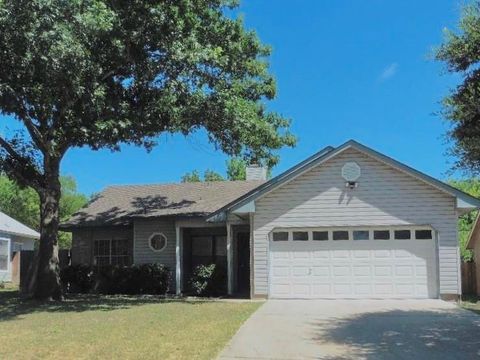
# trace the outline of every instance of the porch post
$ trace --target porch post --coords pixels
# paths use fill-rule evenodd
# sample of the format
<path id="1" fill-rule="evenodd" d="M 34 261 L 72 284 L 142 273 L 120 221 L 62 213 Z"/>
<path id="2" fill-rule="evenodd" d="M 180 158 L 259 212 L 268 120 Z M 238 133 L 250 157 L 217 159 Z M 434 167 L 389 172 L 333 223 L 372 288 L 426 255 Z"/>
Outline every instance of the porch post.
<path id="1" fill-rule="evenodd" d="M 233 255 L 232 234 L 232 229 L 231 224 L 227 221 L 226 225 L 227 231 L 227 272 L 228 290 L 228 294 L 231 295 L 233 294 Z"/>
<path id="2" fill-rule="evenodd" d="M 180 227 L 181 226 L 176 225 L 176 294 L 181 296 L 182 290 L 182 254 L 183 244 L 182 231 Z"/>

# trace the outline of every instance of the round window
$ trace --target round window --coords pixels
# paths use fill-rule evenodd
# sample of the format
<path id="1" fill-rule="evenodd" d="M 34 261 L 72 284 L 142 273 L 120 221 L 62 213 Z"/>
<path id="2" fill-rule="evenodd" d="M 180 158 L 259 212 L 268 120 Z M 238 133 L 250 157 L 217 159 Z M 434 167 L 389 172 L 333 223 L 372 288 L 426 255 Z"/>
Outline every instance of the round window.
<path id="1" fill-rule="evenodd" d="M 165 235 L 161 233 L 155 233 L 150 236 L 149 240 L 149 244 L 150 248 L 154 251 L 161 251 L 166 247 L 167 243 L 167 239 Z"/>

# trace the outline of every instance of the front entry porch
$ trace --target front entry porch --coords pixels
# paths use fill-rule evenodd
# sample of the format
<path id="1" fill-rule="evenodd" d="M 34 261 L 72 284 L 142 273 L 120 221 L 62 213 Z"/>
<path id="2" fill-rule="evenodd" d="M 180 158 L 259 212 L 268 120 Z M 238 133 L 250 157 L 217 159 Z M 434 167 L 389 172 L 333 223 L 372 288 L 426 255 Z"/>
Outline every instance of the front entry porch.
<path id="1" fill-rule="evenodd" d="M 176 291 L 178 295 L 191 293 L 190 280 L 195 268 L 200 265 L 215 264 L 226 276 L 225 295 L 244 298 L 250 298 L 250 229 L 248 224 L 237 225 L 207 226 L 177 226 Z"/>

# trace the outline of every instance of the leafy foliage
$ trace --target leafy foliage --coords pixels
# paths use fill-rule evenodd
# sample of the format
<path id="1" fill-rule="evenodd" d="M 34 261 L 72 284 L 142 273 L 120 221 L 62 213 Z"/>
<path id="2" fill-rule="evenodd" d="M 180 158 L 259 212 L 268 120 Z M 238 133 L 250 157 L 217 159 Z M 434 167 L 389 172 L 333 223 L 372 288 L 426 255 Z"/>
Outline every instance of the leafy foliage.
<path id="1" fill-rule="evenodd" d="M 142 264 L 125 267 L 110 266 L 98 268 L 82 265 L 73 265 L 66 268 L 61 271 L 61 279 L 66 291 L 73 293 L 88 293 L 93 292 L 103 294 L 128 294 L 132 295 L 141 294 L 151 294 L 164 295 L 168 290 L 170 279 L 170 272 L 166 266 L 159 264 Z"/>
<path id="2" fill-rule="evenodd" d="M 472 211 L 465 214 L 460 217 L 458 225 L 460 247 L 462 260 L 466 262 L 473 261 L 473 251 L 466 249 L 468 238 L 473 226 L 478 212 L 476 211 Z M 450 185 L 471 195 L 478 198 L 480 197 L 480 179 L 468 179 L 466 180 L 450 180 L 449 183 Z"/>
<path id="3" fill-rule="evenodd" d="M 22 188 L 15 182 L 4 176 L 0 176 L 0 210 L 15 219 L 36 230 L 40 229 L 40 200 L 38 194 L 31 188 Z M 60 180 L 62 187 L 62 192 L 59 205 L 59 214 L 61 221 L 66 220 L 74 213 L 84 206 L 88 201 L 88 197 L 78 192 L 76 182 L 74 178 L 69 176 L 62 176 Z M 59 232 L 59 244 L 60 248 L 71 248 L 71 234 L 66 232 Z"/>
<path id="4" fill-rule="evenodd" d="M 238 5 L 232 0 L 129 1 L 109 0 L 32 0 L 28 1 L 2 0 L 0 6 L 0 113 L 14 117 L 23 126 L 23 130 L 0 137 L 0 169 L 19 184 L 33 188 L 41 198 L 39 255 L 29 288 L 36 298 L 61 298 L 56 253 L 59 218 L 58 209 L 61 190 L 59 179 L 61 161 L 68 150 L 75 147 L 106 148 L 117 151 L 122 143 L 144 146 L 148 151 L 154 146 L 159 135 L 166 133 L 181 133 L 185 136 L 204 128 L 212 145 L 232 156 L 240 156 L 273 165 L 279 161 L 277 150 L 285 146 L 295 146 L 296 139 L 289 131 L 290 120 L 267 110 L 265 102 L 275 97 L 276 84 L 269 72 L 268 58 L 271 49 L 260 42 L 255 32 L 246 30 L 241 19 L 232 17 L 227 11 Z"/>
<path id="5" fill-rule="evenodd" d="M 459 24 L 460 33 L 457 34 L 446 29 L 445 42 L 436 52 L 436 59 L 446 63 L 448 71 L 462 77 L 462 81 L 443 101 L 443 115 L 449 122 L 451 127 L 447 137 L 452 141 L 453 145 L 451 149 L 452 153 L 458 159 L 454 167 L 478 174 L 480 170 L 480 50 L 480 2 L 475 2 L 465 8 Z"/>
<path id="6" fill-rule="evenodd" d="M 227 178 L 232 181 L 235 180 L 245 180 L 246 178 L 246 168 L 248 164 L 244 159 L 237 157 L 233 157 L 227 161 Z"/>
<path id="7" fill-rule="evenodd" d="M 215 264 L 210 264 L 208 265 L 200 265 L 195 268 L 193 272 L 192 276 L 190 280 L 190 285 L 192 290 L 196 295 L 201 296 L 216 296 L 221 295 L 226 293 L 226 286 L 227 282 L 225 269 Z"/>
<path id="8" fill-rule="evenodd" d="M 229 159 L 226 163 L 227 167 L 226 172 L 226 179 L 230 181 L 241 180 L 246 180 L 246 168 L 248 165 L 247 161 L 239 157 L 234 157 Z M 204 171 L 203 181 L 198 170 L 194 170 L 182 176 L 181 181 L 184 182 L 216 181 L 224 181 L 225 179 L 222 175 L 218 173 L 208 169 Z"/>

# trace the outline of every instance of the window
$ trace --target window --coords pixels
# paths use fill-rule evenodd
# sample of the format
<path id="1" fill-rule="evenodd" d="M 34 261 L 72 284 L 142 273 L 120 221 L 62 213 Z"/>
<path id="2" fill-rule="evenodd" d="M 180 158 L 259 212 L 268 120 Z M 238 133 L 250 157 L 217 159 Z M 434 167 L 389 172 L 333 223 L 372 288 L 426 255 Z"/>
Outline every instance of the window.
<path id="1" fill-rule="evenodd" d="M 152 250 L 156 252 L 160 252 L 164 250 L 167 244 L 167 237 L 162 233 L 155 233 L 150 236 L 149 241 L 149 245 Z"/>
<path id="2" fill-rule="evenodd" d="M 192 255 L 201 257 L 204 256 L 210 256 L 212 255 L 213 247 L 213 241 L 212 237 L 208 236 L 194 236 L 196 237 L 192 237 Z"/>
<path id="3" fill-rule="evenodd" d="M 288 241 L 288 232 L 273 232 L 272 236 L 272 240 L 275 241 Z"/>
<path id="4" fill-rule="evenodd" d="M 369 235 L 369 231 L 367 230 L 354 230 L 353 233 L 353 240 L 369 240 L 370 236 Z"/>
<path id="5" fill-rule="evenodd" d="M 411 239 L 411 231 L 409 230 L 395 230 L 394 233 L 394 238 L 397 240 L 407 240 Z"/>
<path id="6" fill-rule="evenodd" d="M 423 240 L 432 239 L 432 231 L 430 230 L 416 230 L 415 233 L 415 238 L 418 239 Z"/>
<path id="7" fill-rule="evenodd" d="M 131 263 L 129 252 L 129 239 L 114 239 L 105 239 L 95 240 L 94 245 L 94 261 L 95 265 L 100 266 L 114 265 L 119 266 L 125 266 Z"/>
<path id="8" fill-rule="evenodd" d="M 334 231 L 332 232 L 333 238 L 333 240 L 349 240 L 349 235 L 348 231 L 340 230 L 342 231 Z"/>
<path id="9" fill-rule="evenodd" d="M 313 230 L 312 235 L 313 240 L 318 241 L 328 241 L 328 231 L 314 231 Z"/>
<path id="10" fill-rule="evenodd" d="M 7 271 L 8 269 L 9 254 L 8 251 L 9 244 L 9 240 L 4 239 L 0 239 L 0 271 Z"/>
<path id="11" fill-rule="evenodd" d="M 296 241 L 308 241 L 308 232 L 304 231 L 294 231 L 292 235 L 293 240 Z"/>
<path id="12" fill-rule="evenodd" d="M 374 230 L 373 234 L 374 240 L 389 240 L 390 238 L 390 231 L 388 230 Z"/>

